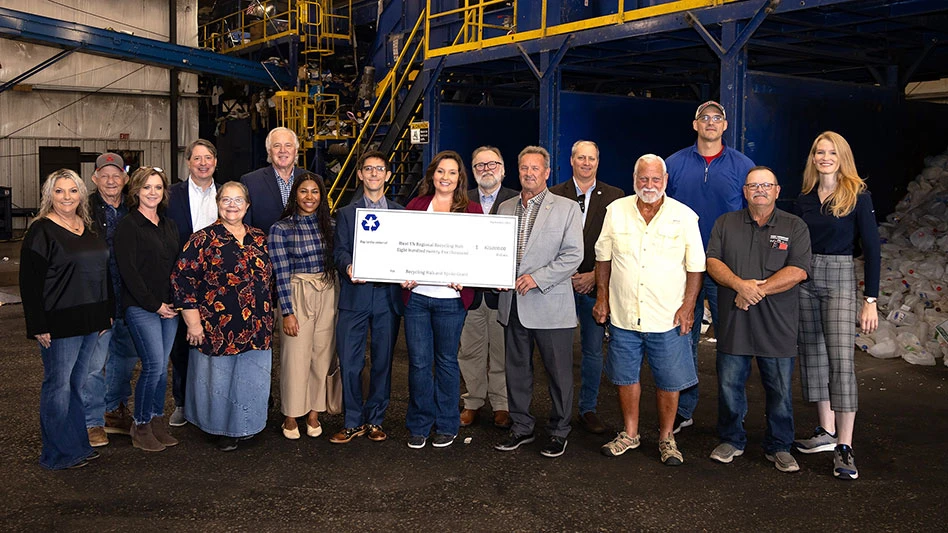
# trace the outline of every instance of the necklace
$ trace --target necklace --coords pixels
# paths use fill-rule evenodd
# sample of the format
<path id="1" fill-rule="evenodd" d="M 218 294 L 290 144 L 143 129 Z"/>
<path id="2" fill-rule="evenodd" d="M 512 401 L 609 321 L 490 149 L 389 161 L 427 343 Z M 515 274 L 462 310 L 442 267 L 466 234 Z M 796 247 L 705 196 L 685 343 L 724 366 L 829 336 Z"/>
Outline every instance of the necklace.
<path id="1" fill-rule="evenodd" d="M 76 234 L 80 234 L 82 227 L 82 223 L 81 218 L 76 226 L 69 223 L 62 217 L 58 214 L 55 214 L 56 218 L 60 221 L 59 225 L 64 227 L 72 232 Z"/>

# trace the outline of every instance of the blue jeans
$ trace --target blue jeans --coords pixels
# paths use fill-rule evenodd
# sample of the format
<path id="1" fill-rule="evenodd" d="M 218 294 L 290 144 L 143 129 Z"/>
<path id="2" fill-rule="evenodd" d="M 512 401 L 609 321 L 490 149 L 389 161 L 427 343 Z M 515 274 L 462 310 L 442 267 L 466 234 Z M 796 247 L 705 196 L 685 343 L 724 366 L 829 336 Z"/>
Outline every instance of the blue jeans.
<path id="1" fill-rule="evenodd" d="M 789 451 L 794 438 L 794 427 L 791 383 L 795 357 L 758 357 L 733 355 L 717 352 L 718 392 L 718 413 L 717 432 L 720 440 L 743 450 L 746 444 L 746 432 L 743 426 L 743 421 L 746 416 L 748 407 L 745 385 L 751 370 L 752 359 L 756 359 L 765 393 L 765 406 L 766 430 L 762 445 L 766 453 L 774 453 L 780 451 Z"/>
<path id="2" fill-rule="evenodd" d="M 84 409 L 81 394 L 87 375 L 89 362 L 93 355 L 98 337 L 98 331 L 86 335 L 51 340 L 50 348 L 40 347 L 44 370 L 44 375 L 40 395 L 40 421 L 42 444 L 40 464 L 48 469 L 64 469 L 81 462 L 92 453 L 86 429 Z"/>
<path id="3" fill-rule="evenodd" d="M 704 315 L 704 301 L 707 299 L 713 325 L 717 326 L 718 320 L 717 283 L 706 273 L 703 278 L 703 284 L 696 301 L 695 310 L 695 319 L 691 334 L 692 353 L 693 357 L 695 372 L 698 373 L 698 348 L 701 332 L 701 325 Z M 698 385 L 681 391 L 677 414 L 686 419 L 691 419 L 698 402 Z"/>
<path id="4" fill-rule="evenodd" d="M 87 366 L 88 372 L 80 393 L 82 399 L 85 416 L 85 424 L 87 428 L 104 426 L 105 401 L 106 383 L 107 377 L 106 368 L 110 354 L 110 347 L 114 332 L 110 328 L 97 337 L 95 345 Z"/>
<path id="5" fill-rule="evenodd" d="M 596 323 L 592 315 L 592 309 L 595 303 L 595 298 L 585 294 L 574 293 L 577 314 L 580 325 L 580 332 L 582 356 L 581 363 L 581 386 L 578 401 L 579 414 L 596 411 L 598 395 L 603 369 L 603 343 L 605 330 L 604 326 Z"/>
<path id="6" fill-rule="evenodd" d="M 147 424 L 152 418 L 163 416 L 167 382 L 169 357 L 178 325 L 178 318 L 163 319 L 157 314 L 135 306 L 129 306 L 126 311 L 125 318 L 143 366 L 136 385 L 133 417 L 136 424 Z"/>
<path id="7" fill-rule="evenodd" d="M 438 299 L 412 293 L 405 310 L 405 331 L 409 362 L 409 404 L 406 415 L 406 425 L 411 435 L 428 436 L 433 425 L 436 433 L 454 435 L 458 433 L 459 425 L 458 404 L 460 377 L 457 355 L 461 332 L 466 315 L 461 298 Z"/>
<path id="8" fill-rule="evenodd" d="M 120 404 L 129 405 L 129 398 L 132 394 L 131 383 L 132 376 L 139 357 L 124 317 L 114 320 L 111 332 L 111 338 L 106 366 L 104 404 L 105 411 L 115 411 Z"/>

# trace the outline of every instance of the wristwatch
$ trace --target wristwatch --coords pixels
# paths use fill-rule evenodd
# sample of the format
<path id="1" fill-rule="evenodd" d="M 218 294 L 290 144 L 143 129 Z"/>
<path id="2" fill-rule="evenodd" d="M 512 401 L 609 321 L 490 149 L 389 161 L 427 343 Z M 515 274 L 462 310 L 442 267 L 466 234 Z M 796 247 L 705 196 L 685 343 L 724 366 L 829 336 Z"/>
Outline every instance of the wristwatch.
<path id="1" fill-rule="evenodd" d="M 866 297 L 865 299 L 866 303 L 870 304 L 878 302 L 876 297 Z"/>

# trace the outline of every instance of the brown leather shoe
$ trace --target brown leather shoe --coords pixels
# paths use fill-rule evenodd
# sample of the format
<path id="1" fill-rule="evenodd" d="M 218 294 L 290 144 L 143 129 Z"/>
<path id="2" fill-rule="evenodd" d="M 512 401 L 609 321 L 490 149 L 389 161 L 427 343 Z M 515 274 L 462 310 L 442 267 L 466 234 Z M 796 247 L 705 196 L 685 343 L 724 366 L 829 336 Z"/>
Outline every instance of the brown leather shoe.
<path id="1" fill-rule="evenodd" d="M 162 451 L 167 447 L 155 438 L 150 422 L 145 424 L 134 424 L 131 429 L 131 435 L 133 446 L 148 452 L 155 452 Z"/>
<path id="2" fill-rule="evenodd" d="M 344 428 L 332 436 L 329 440 L 331 443 L 338 444 L 344 444 L 349 442 L 354 438 L 362 436 L 367 432 L 367 428 L 364 424 L 355 428 Z"/>
<path id="3" fill-rule="evenodd" d="M 113 411 L 106 412 L 104 416 L 105 425 L 103 430 L 108 434 L 114 434 L 129 435 L 131 427 L 134 423 L 131 415 L 127 408 L 124 404 L 120 404 L 118 408 Z"/>
<path id="4" fill-rule="evenodd" d="M 368 431 L 367 438 L 372 441 L 379 442 L 386 440 L 388 437 L 380 425 L 367 424 Z"/>
<path id="5" fill-rule="evenodd" d="M 180 442 L 171 435 L 163 417 L 154 417 L 149 423 L 153 434 L 158 441 L 166 447 L 170 447 L 178 444 Z"/>
<path id="6" fill-rule="evenodd" d="M 494 425 L 499 428 L 505 429 L 509 429 L 512 425 L 512 421 L 509 414 L 509 411 L 505 410 L 498 410 L 494 412 Z"/>
<path id="7" fill-rule="evenodd" d="M 601 434 L 606 432 L 606 427 L 595 412 L 590 411 L 581 415 L 580 419 L 584 428 L 589 432 L 595 434 Z"/>
<path id="8" fill-rule="evenodd" d="M 465 427 L 469 426 L 474 423 L 477 414 L 477 410 L 464 408 L 460 414 L 460 426 Z"/>
<path id="9" fill-rule="evenodd" d="M 88 439 L 90 446 L 95 447 L 107 446 L 109 443 L 105 430 L 102 426 L 87 428 Z"/>

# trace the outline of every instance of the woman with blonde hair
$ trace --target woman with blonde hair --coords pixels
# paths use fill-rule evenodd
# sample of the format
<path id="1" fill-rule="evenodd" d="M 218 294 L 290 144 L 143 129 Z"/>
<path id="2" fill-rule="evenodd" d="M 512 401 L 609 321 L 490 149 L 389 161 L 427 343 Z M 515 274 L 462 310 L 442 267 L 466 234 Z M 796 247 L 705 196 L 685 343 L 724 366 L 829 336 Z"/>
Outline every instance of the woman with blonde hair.
<path id="1" fill-rule="evenodd" d="M 40 424 L 42 440 L 41 465 L 50 469 L 79 468 L 100 455 L 90 447 L 81 393 L 88 373 L 87 368 L 99 335 L 110 328 L 114 308 L 110 292 L 108 269 L 109 251 L 105 241 L 95 234 L 91 218 L 86 187 L 82 179 L 72 170 L 60 169 L 49 175 L 43 185 L 39 214 L 28 229 L 22 243 L 19 282 L 28 338 L 37 340 L 41 352 L 44 374 L 40 395 Z"/>
<path id="2" fill-rule="evenodd" d="M 811 277 L 808 283 L 801 284 L 799 345 L 801 352 L 801 378 L 805 401 L 816 402 L 820 424 L 811 437 L 795 441 L 794 448 L 803 453 L 834 451 L 834 477 L 851 480 L 858 478 L 852 445 L 858 393 L 854 365 L 855 324 L 858 309 L 853 257 L 854 246 L 857 240 L 861 242 L 865 263 L 864 303 L 857 319 L 863 332 L 870 333 L 878 326 L 877 301 L 881 268 L 880 243 L 873 205 L 864 181 L 857 173 L 851 147 L 839 133 L 825 131 L 813 141 L 804 173 L 802 191 L 797 202 L 798 213 L 809 228 L 812 248 Z"/>

